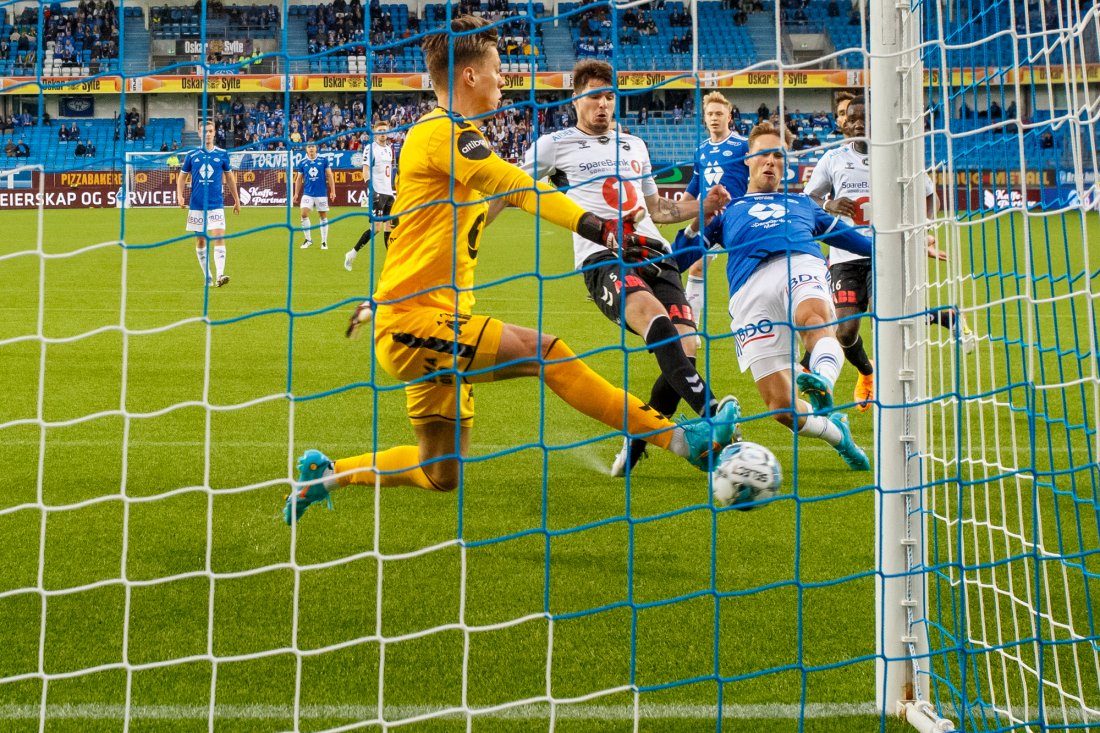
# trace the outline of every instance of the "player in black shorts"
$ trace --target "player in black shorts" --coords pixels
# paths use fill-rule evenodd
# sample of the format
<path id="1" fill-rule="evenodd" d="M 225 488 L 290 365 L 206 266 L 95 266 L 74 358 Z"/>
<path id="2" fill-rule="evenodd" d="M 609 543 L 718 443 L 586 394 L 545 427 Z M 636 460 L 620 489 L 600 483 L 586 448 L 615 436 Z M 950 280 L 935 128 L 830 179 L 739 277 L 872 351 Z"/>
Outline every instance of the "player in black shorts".
<path id="1" fill-rule="evenodd" d="M 369 201 L 371 209 L 371 224 L 362 234 L 353 248 L 346 253 L 344 265 L 346 270 L 351 271 L 359 251 L 381 230 L 387 249 L 391 232 L 397 225 L 397 219 L 389 219 L 395 200 L 395 178 L 393 146 L 389 137 L 390 127 L 387 122 L 379 122 L 373 129 L 374 139 L 365 151 L 362 173 L 367 190 L 364 194 L 364 206 Z"/>

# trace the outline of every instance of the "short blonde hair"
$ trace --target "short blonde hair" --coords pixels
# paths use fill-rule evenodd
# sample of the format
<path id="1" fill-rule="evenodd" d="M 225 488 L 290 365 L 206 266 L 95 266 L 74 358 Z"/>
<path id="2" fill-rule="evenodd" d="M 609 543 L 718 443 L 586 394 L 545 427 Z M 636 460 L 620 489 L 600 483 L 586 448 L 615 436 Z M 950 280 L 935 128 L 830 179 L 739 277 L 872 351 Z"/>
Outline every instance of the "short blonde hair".
<path id="1" fill-rule="evenodd" d="M 756 124 L 752 129 L 749 135 L 748 140 L 750 151 L 756 139 L 768 135 L 774 135 L 780 137 L 785 146 L 790 146 L 793 137 L 789 130 L 785 128 L 781 130 L 768 121 Z"/>
<path id="2" fill-rule="evenodd" d="M 712 103 L 716 103 L 725 106 L 728 110 L 732 110 L 732 104 L 725 96 L 725 95 L 718 91 L 712 91 L 703 97 L 702 102 L 702 108 L 705 110 L 707 106 Z"/>

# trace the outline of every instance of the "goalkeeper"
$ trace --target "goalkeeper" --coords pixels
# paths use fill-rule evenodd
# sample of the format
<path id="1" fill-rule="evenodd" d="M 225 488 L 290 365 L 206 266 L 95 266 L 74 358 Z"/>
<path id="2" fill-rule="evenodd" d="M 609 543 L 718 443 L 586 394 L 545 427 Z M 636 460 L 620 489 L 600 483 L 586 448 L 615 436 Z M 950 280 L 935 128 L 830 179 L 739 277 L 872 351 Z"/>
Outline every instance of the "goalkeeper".
<path id="1" fill-rule="evenodd" d="M 694 199 L 678 203 L 660 196 L 652 175 L 652 166 L 647 146 L 642 140 L 615 127 L 616 96 L 612 66 L 605 61 L 585 60 L 577 63 L 573 70 L 574 102 L 578 122 L 574 127 L 541 136 L 526 153 L 523 169 L 537 179 L 548 178 L 582 207 L 601 216 L 618 217 L 622 211 L 641 210 L 652 217 L 635 222 L 635 228 L 652 244 L 653 250 L 638 252 L 638 259 L 651 261 L 625 267 L 616 254 L 580 235 L 574 234 L 575 267 L 582 272 L 592 301 L 608 319 L 641 336 L 662 370 L 652 387 L 648 404 L 665 416 L 673 414 L 682 398 L 696 414 L 708 418 L 721 411 L 721 422 L 732 430 L 740 411 L 736 398 L 728 397 L 719 404 L 696 369 L 696 317 L 689 304 L 680 276 L 654 223 L 671 223 L 691 220 L 700 210 Z M 611 475 L 621 477 L 637 463 L 645 451 L 646 441 L 627 437 L 612 464 Z M 725 206 L 731 197 L 722 186 L 715 186 L 703 200 L 704 212 L 710 215 Z M 502 197 L 490 203 L 490 222 L 506 204 Z M 732 436 L 722 428 L 717 441 L 727 444 Z"/>
<path id="2" fill-rule="evenodd" d="M 705 471 L 711 454 L 716 448 L 711 420 L 676 425 L 591 370 L 559 338 L 474 313 L 474 271 L 487 211 L 486 196 L 501 195 L 519 207 L 575 231 L 604 246 L 615 247 L 619 221 L 600 219 L 495 155 L 477 125 L 498 107 L 503 86 L 496 33 L 482 18 L 462 16 L 452 21 L 450 31 L 428 35 L 421 44 L 439 106 L 416 121 L 403 147 L 402 182 L 396 203 L 401 221 L 391 235 L 388 255 L 373 297 L 375 358 L 389 374 L 406 382 L 407 411 L 418 443 L 333 461 L 314 449 L 299 458 L 299 487 L 286 501 L 283 518 L 291 524 L 312 504 L 328 499 L 330 489 L 354 483 L 413 486 L 447 492 L 458 487 L 474 416 L 472 384 L 526 376 L 537 377 L 575 409 L 617 430 L 625 430 L 685 458 Z M 349 333 L 362 323 L 369 305 L 356 310 Z M 630 234 L 624 245 L 645 246 L 645 237 Z"/>

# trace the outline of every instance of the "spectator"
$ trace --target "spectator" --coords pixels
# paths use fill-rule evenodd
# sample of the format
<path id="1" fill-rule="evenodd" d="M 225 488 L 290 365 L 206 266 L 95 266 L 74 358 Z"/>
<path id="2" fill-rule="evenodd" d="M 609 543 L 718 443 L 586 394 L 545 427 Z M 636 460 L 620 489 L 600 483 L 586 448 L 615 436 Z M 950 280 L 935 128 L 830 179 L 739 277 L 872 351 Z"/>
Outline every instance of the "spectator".
<path id="1" fill-rule="evenodd" d="M 87 149 L 83 141 L 78 141 L 76 146 L 74 150 L 74 155 L 77 157 L 83 157 L 87 155 Z"/>
<path id="2" fill-rule="evenodd" d="M 30 151 L 29 147 L 22 137 L 21 137 L 15 147 L 15 157 L 30 157 Z"/>
<path id="3" fill-rule="evenodd" d="M 52 127 L 52 119 L 48 111 L 44 111 L 42 117 L 42 126 Z"/>
<path id="4" fill-rule="evenodd" d="M 1040 147 L 1043 149 L 1052 149 L 1054 146 L 1054 139 L 1051 130 L 1045 130 L 1040 137 Z"/>
<path id="5" fill-rule="evenodd" d="M 58 135 L 58 142 L 68 142 L 70 138 L 69 137 L 69 131 L 67 127 L 63 124 L 59 126 Z"/>
<path id="6" fill-rule="evenodd" d="M 68 136 L 68 140 L 79 140 L 81 136 L 80 129 L 77 123 L 74 121 L 71 125 Z"/>
<path id="7" fill-rule="evenodd" d="M 9 157 L 16 157 L 17 154 L 16 147 L 14 140 L 9 138 L 8 142 L 5 146 L 5 155 Z"/>
<path id="8" fill-rule="evenodd" d="M 161 146 L 159 152 L 169 152 L 169 148 L 168 143 L 167 141 L 163 141 Z"/>
<path id="9" fill-rule="evenodd" d="M 770 111 L 766 103 L 762 102 L 758 108 L 757 112 L 758 122 L 763 122 L 768 121 L 770 115 Z"/>
<path id="10" fill-rule="evenodd" d="M 85 145 L 86 149 L 86 157 L 95 157 L 97 150 L 95 144 L 91 140 L 87 140 Z"/>
<path id="11" fill-rule="evenodd" d="M 639 118 L 639 124 L 643 125 L 647 124 L 648 118 L 648 109 L 644 106 L 640 109 Z"/>

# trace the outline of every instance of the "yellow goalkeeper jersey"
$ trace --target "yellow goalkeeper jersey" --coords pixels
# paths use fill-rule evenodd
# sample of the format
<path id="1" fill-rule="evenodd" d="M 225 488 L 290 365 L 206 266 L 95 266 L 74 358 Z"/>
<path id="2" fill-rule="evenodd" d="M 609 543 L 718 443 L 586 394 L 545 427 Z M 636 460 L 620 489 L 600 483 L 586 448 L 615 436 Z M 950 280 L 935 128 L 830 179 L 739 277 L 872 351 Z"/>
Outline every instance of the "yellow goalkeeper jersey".
<path id="1" fill-rule="evenodd" d="M 537 212 L 549 221 L 574 230 L 584 211 L 563 194 L 546 185 L 534 181 L 529 175 L 497 156 L 474 123 L 439 107 L 420 118 L 407 135 L 400 154 L 401 180 L 393 210 L 400 222 L 391 234 L 387 254 L 374 297 L 377 304 L 403 310 L 428 306 L 449 312 L 470 313 L 474 304 L 474 272 L 488 208 L 487 198 L 501 194 L 512 203 L 529 212 Z"/>

